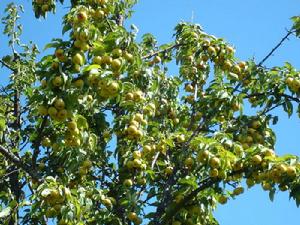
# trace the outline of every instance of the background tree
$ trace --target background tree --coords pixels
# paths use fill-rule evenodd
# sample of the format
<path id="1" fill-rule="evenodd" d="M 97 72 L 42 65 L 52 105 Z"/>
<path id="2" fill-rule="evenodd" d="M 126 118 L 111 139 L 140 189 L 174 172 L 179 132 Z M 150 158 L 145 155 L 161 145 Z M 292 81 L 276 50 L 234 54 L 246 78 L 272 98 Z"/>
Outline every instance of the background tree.
<path id="1" fill-rule="evenodd" d="M 300 84 L 299 73 L 288 63 L 282 67 L 267 68 L 262 65 L 280 45 L 290 36 L 298 33 L 299 21 L 298 17 L 293 18 L 294 26 L 265 59 L 257 63 L 252 60 L 246 62 L 240 61 L 234 56 L 234 48 L 223 40 L 205 33 L 199 25 L 182 22 L 175 27 L 174 43 L 158 46 L 154 35 L 146 34 L 141 42 L 136 42 L 136 27 L 124 28 L 124 20 L 129 17 L 135 1 L 73 1 L 69 12 L 64 18 L 63 32 L 68 36 L 67 40 L 55 39 L 45 48 L 53 48 L 53 54 L 44 57 L 35 65 L 35 57 L 38 52 L 35 46 L 22 45 L 19 39 L 22 30 L 18 22 L 18 11 L 23 9 L 12 4 L 7 7 L 4 33 L 9 36 L 12 55 L 3 57 L 0 63 L 11 71 L 9 84 L 2 87 L 1 101 L 3 105 L 0 122 L 2 134 L 0 150 L 2 154 L 1 171 L 2 210 L 0 215 L 4 224 L 45 224 L 53 218 L 61 224 L 218 224 L 211 214 L 218 203 L 225 204 L 228 199 L 243 193 L 245 180 L 248 187 L 261 183 L 263 189 L 269 192 L 272 200 L 276 190 L 288 191 L 299 205 L 298 157 L 291 155 L 277 156 L 274 150 L 275 134 L 270 128 L 271 123 L 276 124 L 278 118 L 272 115 L 272 110 L 280 107 L 290 115 L 299 102 L 298 95 Z M 37 18 L 55 9 L 55 2 L 35 1 L 33 5 Z M 181 72 L 175 76 L 168 75 L 167 65 L 175 60 Z M 256 114 L 250 115 L 243 113 L 243 107 L 248 100 Z"/>

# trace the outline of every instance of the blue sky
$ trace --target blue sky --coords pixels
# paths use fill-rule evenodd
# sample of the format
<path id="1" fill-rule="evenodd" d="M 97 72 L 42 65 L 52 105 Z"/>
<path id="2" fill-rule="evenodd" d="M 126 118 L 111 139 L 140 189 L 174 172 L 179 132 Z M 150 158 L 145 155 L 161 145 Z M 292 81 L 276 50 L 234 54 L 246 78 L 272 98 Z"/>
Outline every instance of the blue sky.
<path id="1" fill-rule="evenodd" d="M 201 24 L 206 32 L 223 38 L 236 47 L 238 57 L 243 60 L 254 58 L 258 61 L 264 57 L 278 42 L 286 33 L 285 29 L 291 27 L 290 17 L 300 14 L 300 5 L 298 0 L 248 0 L 243 1 L 237 0 L 152 0 L 142 0 L 135 8 L 136 12 L 129 23 L 134 23 L 139 29 L 139 35 L 150 32 L 156 36 L 160 44 L 170 42 L 175 25 L 182 20 Z M 299 225 L 298 218 L 300 210 L 296 207 L 294 202 L 288 200 L 288 193 L 279 193 L 272 204 L 268 199 L 268 193 L 262 191 L 259 186 L 248 191 L 243 195 L 225 205 L 218 208 L 215 214 L 221 225 Z M 29 0 L 19 0 L 14 2 L 24 5 L 26 12 L 22 18 L 24 29 L 23 42 L 34 41 L 41 48 L 54 37 L 61 37 L 61 17 L 67 9 L 59 6 L 57 15 L 51 15 L 45 20 L 36 20 L 33 15 Z M 300 120 L 295 116 L 289 119 L 279 111 L 274 112 L 281 118 L 278 125 L 274 128 L 276 132 L 278 141 L 275 149 L 279 154 L 292 153 L 299 156 L 300 149 L 298 140 L 299 136 Z M 299 52 L 300 46 L 300 41 L 293 37 L 266 62 L 266 66 L 281 65 L 286 61 L 291 62 L 296 68 L 300 68 Z M 0 55 L 4 55 L 8 50 L 5 45 L 5 39 L 0 34 Z M 5 0 L 0 0 L 0 16 L 6 4 L 11 1 Z M 1 76 L 4 70 L 0 70 Z M 171 72 L 177 70 L 173 68 Z"/>

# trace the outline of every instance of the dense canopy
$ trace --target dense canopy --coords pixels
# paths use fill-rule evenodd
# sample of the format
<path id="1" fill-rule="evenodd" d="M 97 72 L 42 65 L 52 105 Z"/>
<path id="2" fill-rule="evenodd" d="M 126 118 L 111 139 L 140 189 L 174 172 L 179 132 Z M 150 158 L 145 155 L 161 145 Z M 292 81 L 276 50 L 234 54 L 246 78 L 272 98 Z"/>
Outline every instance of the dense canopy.
<path id="1" fill-rule="evenodd" d="M 300 202 L 299 160 L 297 156 L 291 155 L 278 156 L 275 149 L 276 135 L 270 127 L 280 119 L 272 113 L 275 108 L 280 108 L 289 115 L 300 112 L 300 73 L 290 64 L 268 68 L 264 66 L 265 61 L 292 35 L 300 35 L 300 17 L 293 17 L 293 26 L 278 44 L 260 63 L 253 60 L 241 61 L 235 55 L 235 49 L 223 39 L 208 34 L 197 24 L 182 22 L 175 27 L 173 42 L 158 46 L 156 39 L 152 34 L 144 34 L 141 41 L 137 41 L 137 27 L 123 24 L 131 16 L 136 0 L 72 0 L 61 4 L 51 0 L 34 0 L 32 3 L 36 18 L 45 17 L 49 13 L 55 12 L 55 7 L 71 6 L 69 12 L 64 16 L 62 29 L 65 39 L 54 38 L 44 49 L 51 49 L 52 53 L 36 60 L 40 53 L 34 44 L 24 45 L 20 39 L 23 30 L 18 18 L 23 8 L 12 3 L 8 5 L 2 20 L 5 26 L 3 34 L 8 36 L 11 55 L 1 55 L 0 64 L 9 71 L 7 84 L 1 81 L 0 98 L 0 224 L 48 224 L 52 222 L 62 225 L 114 224 L 185 225 L 209 225 L 218 224 L 212 213 L 218 204 L 224 204 L 258 183 L 273 201 L 276 191 L 288 191 L 298 206 Z M 172 63 L 177 63 L 178 74 L 169 74 L 168 69 Z M 251 107 L 251 114 L 244 113 L 244 107 Z"/>

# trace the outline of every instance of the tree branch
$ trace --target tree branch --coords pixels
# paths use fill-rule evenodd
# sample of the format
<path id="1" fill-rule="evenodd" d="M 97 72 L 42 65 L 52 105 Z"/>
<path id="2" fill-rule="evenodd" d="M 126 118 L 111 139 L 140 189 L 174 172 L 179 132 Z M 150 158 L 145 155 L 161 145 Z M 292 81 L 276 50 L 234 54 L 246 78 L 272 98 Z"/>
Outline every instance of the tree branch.
<path id="1" fill-rule="evenodd" d="M 284 41 L 288 40 L 289 36 L 293 34 L 295 31 L 292 27 L 287 33 L 273 49 L 257 64 L 257 67 L 261 67 L 265 62 L 265 61 L 269 59 L 272 55 L 284 42 Z M 250 75 L 249 75 L 247 76 L 246 76 L 243 80 L 239 82 L 233 90 L 233 92 L 236 92 L 241 85 L 242 85 L 242 81 L 244 81 L 249 78 Z"/>
<path id="2" fill-rule="evenodd" d="M 1 59 L 0 58 L 0 63 L 5 67 L 14 72 L 16 72 L 16 69 L 15 69 L 7 63 Z"/>
<path id="3" fill-rule="evenodd" d="M 279 107 L 280 106 L 284 105 L 284 103 L 279 103 L 277 104 L 273 105 L 275 106 L 270 107 L 266 107 L 262 112 L 258 114 L 259 116 L 264 115 L 265 115 L 271 111 Z"/>
<path id="4" fill-rule="evenodd" d="M 183 45 L 184 44 L 179 43 L 177 44 L 175 44 L 165 49 L 156 51 L 156 52 L 143 56 L 142 59 L 148 59 L 159 54 L 167 52 L 173 50 L 175 48 L 177 48 Z"/>
<path id="5" fill-rule="evenodd" d="M 259 62 L 257 66 L 259 67 L 263 65 L 266 60 L 272 56 L 272 55 L 283 43 L 285 41 L 289 38 L 289 36 L 295 32 L 296 31 L 292 28 L 293 29 L 288 30 L 287 34 L 283 37 L 280 41 L 266 56 Z"/>
<path id="6" fill-rule="evenodd" d="M 179 178 L 178 177 L 176 178 L 177 171 L 179 171 L 182 166 L 182 164 L 177 165 L 179 166 L 174 167 L 173 172 L 173 174 L 169 176 L 167 181 L 165 185 L 163 195 L 164 197 L 160 204 L 157 208 L 156 213 L 158 214 L 156 219 L 155 220 L 154 224 L 157 225 L 159 225 L 159 220 L 163 214 L 165 209 L 171 200 L 171 193 L 170 188 L 172 188 L 174 184 L 178 181 Z M 207 118 L 203 118 L 203 122 L 198 125 L 198 127 L 194 130 L 192 134 L 188 139 L 182 146 L 180 149 L 183 152 L 187 152 L 189 151 L 185 151 L 188 147 L 193 139 L 195 137 L 200 133 L 203 128 L 204 122 Z"/>
<path id="7" fill-rule="evenodd" d="M 165 211 L 165 215 L 161 218 L 161 222 L 159 223 L 156 224 L 158 225 L 163 225 L 168 224 L 169 221 L 179 212 L 181 208 L 187 205 L 187 203 L 194 199 L 200 192 L 210 187 L 213 187 L 211 186 L 218 183 L 223 180 L 219 178 L 213 178 L 209 177 L 203 180 L 199 183 L 199 187 L 194 190 L 183 199 L 180 203 L 175 205 L 171 210 Z M 231 176 L 237 174 L 241 174 L 247 171 L 244 169 L 240 169 L 242 170 L 235 171 L 229 174 Z"/>
<path id="8" fill-rule="evenodd" d="M 204 180 L 203 180 L 198 188 L 193 191 L 183 199 L 180 203 L 175 205 L 171 210 L 166 212 L 165 216 L 163 216 L 161 222 L 157 225 L 163 225 L 168 224 L 168 221 L 172 219 L 182 207 L 183 207 L 196 196 L 199 192 L 204 190 L 207 188 L 212 186 L 212 185 L 217 183 L 220 182 L 220 179 L 214 179 L 208 178 Z"/>
<path id="9" fill-rule="evenodd" d="M 32 170 L 30 166 L 23 163 L 20 158 L 15 155 L 12 153 L 7 149 L 4 146 L 0 145 L 0 153 L 7 159 L 16 166 L 21 169 L 27 173 L 33 178 L 37 179 L 39 178 L 37 173 L 36 172 Z"/>
<path id="10" fill-rule="evenodd" d="M 118 14 L 116 20 L 117 25 L 122 26 L 123 26 L 124 22 L 124 15 L 120 14 Z"/>
<path id="11" fill-rule="evenodd" d="M 275 95 L 289 99 L 298 103 L 300 103 L 300 99 L 296 97 L 293 97 L 293 96 L 282 93 L 271 92 L 268 92 L 264 93 L 256 93 L 250 94 L 245 96 L 245 98 L 258 97 L 268 95 L 270 95 L 277 96 Z"/>
<path id="12" fill-rule="evenodd" d="M 37 131 L 38 135 L 36 139 L 34 141 L 32 145 L 32 146 L 34 150 L 32 158 L 32 166 L 34 170 L 36 168 L 36 164 L 38 156 L 40 152 L 40 151 L 39 147 L 43 137 L 43 131 L 47 123 L 47 121 L 48 117 L 46 115 L 43 119 L 43 120 L 40 126 Z"/>
<path id="13" fill-rule="evenodd" d="M 4 180 L 4 179 L 12 174 L 20 171 L 20 169 L 15 169 L 17 170 L 14 170 L 10 172 L 9 172 L 2 177 L 0 178 Z M 1 181 L 1 180 L 0 179 L 0 181 Z"/>

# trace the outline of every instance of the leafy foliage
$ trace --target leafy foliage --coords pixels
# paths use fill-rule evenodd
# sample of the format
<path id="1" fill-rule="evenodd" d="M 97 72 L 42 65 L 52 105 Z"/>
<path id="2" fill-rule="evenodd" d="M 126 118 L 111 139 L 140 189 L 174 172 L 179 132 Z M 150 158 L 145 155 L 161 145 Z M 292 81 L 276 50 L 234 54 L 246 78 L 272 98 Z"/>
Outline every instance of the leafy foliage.
<path id="1" fill-rule="evenodd" d="M 217 206 L 237 197 L 245 191 L 244 180 L 248 188 L 259 183 L 273 201 L 276 191 L 288 191 L 298 206 L 300 201 L 299 176 L 300 164 L 297 156 L 292 155 L 278 156 L 274 149 L 276 136 L 270 127 L 280 119 L 272 114 L 273 109 L 280 107 L 290 116 L 294 113 L 299 113 L 300 73 L 290 64 L 268 68 L 252 60 L 242 61 L 236 58 L 234 48 L 222 39 L 205 33 L 200 25 L 182 22 L 175 27 L 174 42 L 159 46 L 153 34 L 145 34 L 140 42 L 136 41 L 137 28 L 133 26 L 128 31 L 123 25 L 125 19 L 130 17 L 135 0 L 72 0 L 70 10 L 64 17 L 62 30 L 67 40 L 54 39 L 43 49 L 52 49 L 54 54 L 46 55 L 36 64 L 37 47 L 33 45 L 23 45 L 19 39 L 22 30 L 18 22 L 20 7 L 10 4 L 3 19 L 5 26 L 4 34 L 10 38 L 9 44 L 12 48 L 12 55 L 4 56 L 0 63 L 11 71 L 10 81 L 1 88 L 0 103 L 6 106 L 0 109 L 0 220 L 5 224 L 46 224 L 50 219 L 60 224 L 173 224 L 218 224 L 212 213 Z M 55 12 L 56 2 L 52 0 L 34 0 L 33 7 L 36 17 L 45 17 L 49 11 Z M 180 74 L 172 76 L 168 74 L 168 62 L 176 62 Z M 298 17 L 293 17 L 294 26 L 289 35 L 298 32 Z M 242 109 L 251 105 L 253 114 L 247 115 Z"/>

